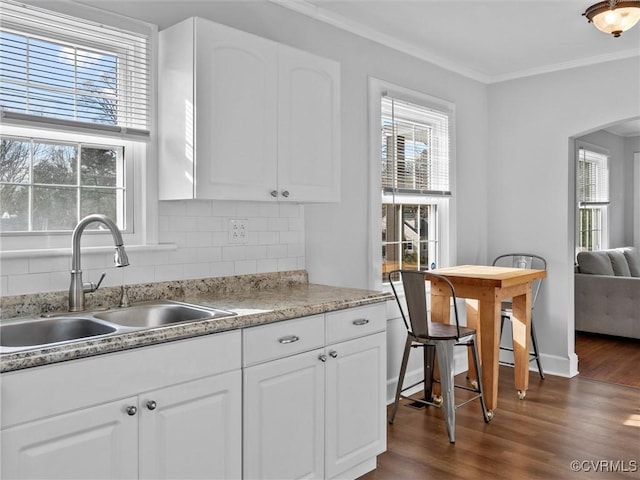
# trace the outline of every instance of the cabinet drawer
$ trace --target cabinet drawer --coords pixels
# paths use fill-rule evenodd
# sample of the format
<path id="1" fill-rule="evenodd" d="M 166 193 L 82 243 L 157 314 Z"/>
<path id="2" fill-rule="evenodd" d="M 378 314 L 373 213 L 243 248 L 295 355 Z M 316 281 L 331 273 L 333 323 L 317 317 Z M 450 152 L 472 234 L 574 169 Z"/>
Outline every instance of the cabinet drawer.
<path id="1" fill-rule="evenodd" d="M 370 305 L 332 312 L 326 313 L 327 333 L 327 344 L 330 344 L 386 330 L 385 303 Z"/>
<path id="2" fill-rule="evenodd" d="M 243 330 L 243 366 L 246 366 L 291 355 L 324 346 L 324 315 L 316 315 L 267 325 L 248 328 Z"/>

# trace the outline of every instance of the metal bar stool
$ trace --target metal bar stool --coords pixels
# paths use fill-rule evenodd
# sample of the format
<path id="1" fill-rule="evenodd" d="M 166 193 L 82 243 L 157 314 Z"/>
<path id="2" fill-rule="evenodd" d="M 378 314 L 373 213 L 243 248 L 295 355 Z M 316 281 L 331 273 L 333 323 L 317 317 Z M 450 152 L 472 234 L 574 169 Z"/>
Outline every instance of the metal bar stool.
<path id="1" fill-rule="evenodd" d="M 494 413 L 487 411 L 482 390 L 482 382 L 477 382 L 477 388 L 455 385 L 453 367 L 454 359 L 453 346 L 462 346 L 472 349 L 476 378 L 481 379 L 481 369 L 475 342 L 475 329 L 459 326 L 458 314 L 454 287 L 446 277 L 427 272 L 410 270 L 395 270 L 388 273 L 388 278 L 407 330 L 407 335 L 394 403 L 389 422 L 392 424 L 398 409 L 400 398 L 409 399 L 402 393 L 418 384 L 403 387 L 404 380 L 411 348 L 421 346 L 425 348 L 424 358 L 425 366 L 425 396 L 423 400 L 410 399 L 420 403 L 444 408 L 447 431 L 451 443 L 455 443 L 455 409 L 476 399 L 480 399 L 484 421 L 489 423 Z M 431 322 L 428 317 L 426 286 L 432 281 L 437 279 L 450 287 L 453 301 L 456 325 Z M 442 403 L 435 401 L 431 391 L 434 358 L 433 348 L 437 357 L 442 394 Z M 403 285 L 409 320 L 408 322 L 399 296 L 393 282 L 394 276 L 399 276 Z M 454 404 L 454 387 L 474 392 L 474 396 L 459 405 Z"/>
<path id="2" fill-rule="evenodd" d="M 538 255 L 527 253 L 511 253 L 501 255 L 495 258 L 493 262 L 493 266 L 500 266 L 516 268 L 522 268 L 547 270 L 547 263 L 545 259 Z M 534 321 L 534 307 L 542 283 L 542 279 L 534 281 L 533 286 L 531 308 L 531 341 L 533 350 L 530 354 L 530 361 L 536 360 L 537 367 L 540 377 L 544 379 L 544 372 L 542 367 L 539 353 L 537 337 L 535 332 Z M 502 341 L 502 334 L 505 320 L 512 321 L 512 305 L 511 301 L 503 301 L 501 308 L 501 330 L 500 335 Z M 513 348 L 505 347 L 501 345 L 499 349 L 513 352 Z M 514 366 L 512 362 L 501 361 L 500 364 Z"/>

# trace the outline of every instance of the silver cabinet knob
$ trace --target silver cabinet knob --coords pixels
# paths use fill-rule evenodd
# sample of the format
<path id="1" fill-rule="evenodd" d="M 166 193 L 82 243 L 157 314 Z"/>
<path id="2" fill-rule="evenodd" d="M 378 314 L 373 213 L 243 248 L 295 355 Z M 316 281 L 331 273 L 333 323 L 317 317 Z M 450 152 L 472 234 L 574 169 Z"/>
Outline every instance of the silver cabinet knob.
<path id="1" fill-rule="evenodd" d="M 278 196 L 278 192 L 276 190 L 272 190 L 270 193 L 272 197 L 276 197 Z"/>
<path id="2" fill-rule="evenodd" d="M 286 198 L 288 198 L 290 196 L 290 192 L 286 190 L 282 191 L 282 196 Z"/>
<path id="3" fill-rule="evenodd" d="M 327 356 L 323 354 L 322 353 L 319 357 L 319 360 L 323 362 L 326 362 L 327 360 Z"/>
<path id="4" fill-rule="evenodd" d="M 137 411 L 137 407 L 135 406 L 129 406 L 126 408 L 126 412 L 129 416 L 133 416 L 136 415 Z"/>
<path id="5" fill-rule="evenodd" d="M 146 403 L 146 408 L 147 406 L 148 410 L 155 410 L 157 406 L 157 404 L 155 401 L 151 400 Z"/>
<path id="6" fill-rule="evenodd" d="M 338 354 L 337 352 L 332 350 L 332 351 L 329 352 L 329 355 L 333 358 L 337 358 Z"/>

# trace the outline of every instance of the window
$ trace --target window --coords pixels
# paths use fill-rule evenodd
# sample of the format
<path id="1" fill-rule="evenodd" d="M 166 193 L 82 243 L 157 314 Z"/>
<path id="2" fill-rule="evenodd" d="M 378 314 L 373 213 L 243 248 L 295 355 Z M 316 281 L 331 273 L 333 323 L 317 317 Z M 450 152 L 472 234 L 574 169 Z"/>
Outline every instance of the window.
<path id="1" fill-rule="evenodd" d="M 123 232 L 134 234 L 136 197 L 142 189 L 141 179 L 133 172 L 143 167 L 133 165 L 134 158 L 143 158 L 151 127 L 151 67 L 150 42 L 152 30 L 146 26 L 140 27 L 141 32 L 129 31 L 11 1 L 3 0 L 0 33 L 0 106 L 2 114 L 2 128 L 0 132 L 0 230 L 3 236 L 67 233 L 85 216 L 91 213 L 105 214 L 114 220 Z"/>
<path id="2" fill-rule="evenodd" d="M 599 250 L 608 248 L 608 223 L 609 187 L 608 155 L 580 146 L 577 151 L 577 182 L 576 191 L 578 206 L 578 240 L 577 251 L 586 251 Z"/>
<path id="3" fill-rule="evenodd" d="M 382 239 L 382 268 L 383 282 L 388 281 L 386 273 L 397 268 L 422 270 L 435 268 L 440 265 L 441 245 L 441 219 L 447 210 L 447 197 L 451 196 L 449 184 L 449 117 L 447 113 L 386 96 L 381 98 L 381 153 Z"/>
<path id="4" fill-rule="evenodd" d="M 122 146 L 93 145 L 82 143 L 61 142 L 39 139 L 15 137 L 3 137 L 0 142 L 0 204 L 2 208 L 0 226 L 3 232 L 39 232 L 72 230 L 81 218 L 91 213 L 101 213 L 113 219 L 121 230 L 126 230 L 124 201 L 125 197 L 124 176 L 124 150 Z"/>

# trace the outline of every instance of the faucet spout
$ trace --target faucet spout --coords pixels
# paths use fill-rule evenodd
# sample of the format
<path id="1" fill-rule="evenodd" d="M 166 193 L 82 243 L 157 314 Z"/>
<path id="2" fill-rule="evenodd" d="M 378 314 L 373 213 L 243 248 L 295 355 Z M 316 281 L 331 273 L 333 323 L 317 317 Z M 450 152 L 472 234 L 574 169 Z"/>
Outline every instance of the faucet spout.
<path id="1" fill-rule="evenodd" d="M 83 218 L 76 226 L 73 232 L 72 239 L 72 254 L 71 283 L 69 291 L 69 311 L 81 311 L 85 309 L 84 296 L 85 292 L 94 292 L 98 287 L 91 282 L 84 283 L 82 279 L 81 260 L 81 250 L 80 243 L 83 232 L 88 225 L 94 222 L 102 223 L 109 229 L 112 235 L 115 247 L 114 264 L 118 267 L 123 267 L 129 265 L 129 261 L 125 250 L 121 233 L 117 226 L 111 219 L 104 215 L 100 214 L 92 214 Z"/>

